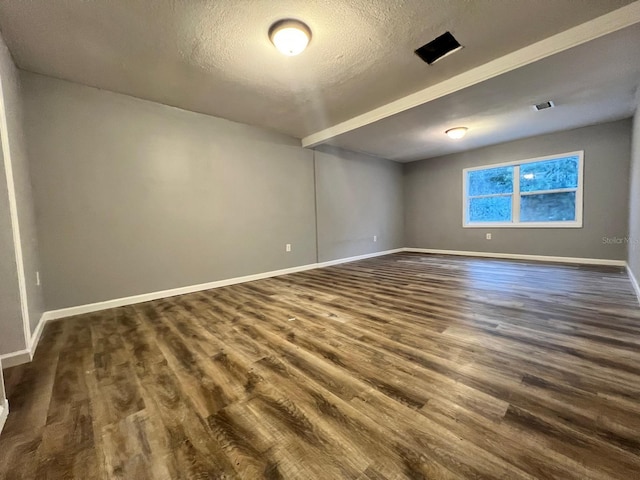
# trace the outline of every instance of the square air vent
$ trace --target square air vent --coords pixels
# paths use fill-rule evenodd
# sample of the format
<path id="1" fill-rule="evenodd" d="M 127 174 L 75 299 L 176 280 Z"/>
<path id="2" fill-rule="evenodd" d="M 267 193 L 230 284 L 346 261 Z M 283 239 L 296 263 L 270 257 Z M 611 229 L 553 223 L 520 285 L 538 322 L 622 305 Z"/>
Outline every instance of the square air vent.
<path id="1" fill-rule="evenodd" d="M 555 105 L 553 101 L 548 101 L 533 105 L 533 109 L 537 111 L 539 111 L 555 107 Z"/>
<path id="2" fill-rule="evenodd" d="M 446 32 L 432 41 L 415 50 L 415 52 L 422 60 L 430 65 L 446 56 L 463 48 L 450 32 Z"/>

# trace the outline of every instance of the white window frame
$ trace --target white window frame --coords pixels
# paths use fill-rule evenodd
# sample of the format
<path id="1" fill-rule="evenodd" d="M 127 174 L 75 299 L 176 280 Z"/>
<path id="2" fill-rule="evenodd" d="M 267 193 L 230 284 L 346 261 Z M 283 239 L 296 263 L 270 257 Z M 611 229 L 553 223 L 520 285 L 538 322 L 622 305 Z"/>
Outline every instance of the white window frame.
<path id="1" fill-rule="evenodd" d="M 463 227 L 468 228 L 583 228 L 583 195 L 584 151 L 577 151 L 515 161 L 472 167 L 463 169 L 462 199 Z M 495 196 L 512 196 L 512 220 L 508 222 L 469 222 L 467 177 L 469 172 L 502 167 L 513 166 L 513 191 L 509 194 L 500 194 L 486 195 L 486 197 Z M 520 192 L 520 166 L 525 164 L 558 159 L 571 156 L 578 156 L 578 187 L 529 192 Z M 573 192 L 576 191 L 576 216 L 574 221 L 530 222 L 520 222 L 520 195 L 527 195 L 551 193 Z"/>

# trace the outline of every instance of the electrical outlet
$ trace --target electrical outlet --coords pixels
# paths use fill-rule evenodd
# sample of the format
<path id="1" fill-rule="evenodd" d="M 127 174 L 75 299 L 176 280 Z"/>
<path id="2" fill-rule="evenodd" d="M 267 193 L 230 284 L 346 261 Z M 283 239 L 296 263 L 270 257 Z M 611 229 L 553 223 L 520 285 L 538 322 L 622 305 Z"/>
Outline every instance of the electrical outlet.
<path id="1" fill-rule="evenodd" d="M 39 271 L 36 271 L 36 285 L 39 286 L 41 285 L 41 283 Z"/>
<path id="2" fill-rule="evenodd" d="M 291 244 L 286 244 L 285 249 L 286 252 L 291 252 Z"/>
<path id="3" fill-rule="evenodd" d="M 487 240 L 491 240 L 492 238 L 492 234 L 490 233 L 486 233 L 486 238 Z"/>
<path id="4" fill-rule="evenodd" d="M 373 241 L 376 242 L 377 242 L 377 235 L 374 235 L 373 237 Z"/>

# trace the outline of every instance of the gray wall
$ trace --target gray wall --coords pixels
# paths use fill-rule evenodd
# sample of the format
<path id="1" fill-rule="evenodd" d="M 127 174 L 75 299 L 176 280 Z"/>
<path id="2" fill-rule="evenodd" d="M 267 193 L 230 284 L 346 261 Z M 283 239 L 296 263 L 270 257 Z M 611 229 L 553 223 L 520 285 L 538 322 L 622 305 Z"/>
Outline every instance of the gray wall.
<path id="1" fill-rule="evenodd" d="M 322 147 L 314 152 L 300 148 L 298 140 L 272 132 L 25 72 L 21 76 L 25 107 L 25 121 L 39 230 L 46 308 L 50 310 L 223 279 L 408 246 L 428 248 L 620 259 L 626 258 L 626 244 L 605 245 L 601 238 L 627 236 L 630 121 L 621 121 L 528 139 L 405 165 L 331 147 Z M 585 149 L 585 192 L 584 229 L 463 229 L 461 225 L 461 180 L 462 168 Z M 285 242 L 294 245 L 291 254 L 284 251 Z M 487 231 L 493 232 L 494 240 L 483 240 Z"/>
<path id="2" fill-rule="evenodd" d="M 5 404 L 6 396 L 4 383 L 3 376 L 1 359 L 0 361 L 0 407 L 4 407 L 7 405 Z"/>
<path id="3" fill-rule="evenodd" d="M 626 246 L 623 242 L 616 244 L 604 244 L 603 237 L 625 237 L 628 232 L 628 219 L 629 169 L 631 126 L 630 119 L 530 138 L 465 152 L 407 164 L 404 171 L 405 181 L 405 218 L 407 247 L 469 251 L 612 259 L 626 260 Z M 463 168 L 537 157 L 584 149 L 584 220 L 582 229 L 550 229 L 516 228 L 488 229 L 462 227 L 462 172 Z M 487 232 L 492 232 L 492 240 L 484 239 Z"/>
<path id="4" fill-rule="evenodd" d="M 388 160 L 377 158 L 332 147 L 321 147 L 315 152 L 318 240 L 318 258 L 320 262 L 403 247 L 404 243 L 402 165 Z M 373 241 L 373 235 L 377 236 L 377 242 Z"/>
<path id="5" fill-rule="evenodd" d="M 21 310 L 20 297 L 11 221 L 4 165 L 0 156 L 0 355 L 21 350 L 26 348 Z M 0 145 L 0 154 L 3 151 Z"/>
<path id="6" fill-rule="evenodd" d="M 4 383 L 2 368 L 2 363 L 0 359 L 0 407 L 3 411 L 7 406 L 6 397 L 6 393 Z M 1 434 L 2 427 L 0 427 L 0 432 Z"/>
<path id="7" fill-rule="evenodd" d="M 39 228 L 46 309 L 50 310 L 307 264 L 316 262 L 316 249 L 313 152 L 301 148 L 297 139 L 260 129 L 43 76 L 22 72 L 26 128 Z M 291 243 L 294 251 L 285 254 L 285 243 Z"/>
<path id="8" fill-rule="evenodd" d="M 632 139 L 630 196 L 629 227 L 628 264 L 636 279 L 640 282 L 640 107 L 638 105 L 633 122 Z M 640 89 L 638 95 L 640 98 Z"/>
<path id="9" fill-rule="evenodd" d="M 33 198 L 23 128 L 22 96 L 20 90 L 19 73 L 3 40 L 0 36 L 0 75 L 7 128 L 6 137 L 8 148 L 3 154 L 10 157 L 16 200 L 22 257 L 26 284 L 27 301 L 31 332 L 35 330 L 43 311 L 43 302 L 42 291 L 36 283 L 36 273 L 39 269 L 39 258 Z M 25 348 L 25 338 L 17 343 L 15 337 L 19 331 L 24 338 L 24 330 L 19 296 L 18 305 L 4 306 L 3 310 L 10 310 L 10 316 L 2 319 L 3 336 L 6 327 L 12 340 L 4 339 L 0 341 L 0 354 Z M 3 269 L 9 269 L 11 264 L 15 268 L 15 254 L 13 243 L 9 247 L 3 238 L 2 245 L 3 251 L 2 256 L 11 256 L 12 260 L 3 261 Z M 7 187 L 6 178 L 3 173 L 1 195 L 6 196 Z M 3 223 L 3 237 L 12 231 L 10 224 L 6 230 Z M 8 283 L 12 283 L 17 271 L 15 270 L 11 277 L 5 277 Z M 20 348 L 7 349 L 7 344 L 16 346 L 19 342 Z M 15 302 L 15 295 L 11 294 L 6 300 Z M 13 316 L 17 308 L 20 313 L 17 319 Z"/>

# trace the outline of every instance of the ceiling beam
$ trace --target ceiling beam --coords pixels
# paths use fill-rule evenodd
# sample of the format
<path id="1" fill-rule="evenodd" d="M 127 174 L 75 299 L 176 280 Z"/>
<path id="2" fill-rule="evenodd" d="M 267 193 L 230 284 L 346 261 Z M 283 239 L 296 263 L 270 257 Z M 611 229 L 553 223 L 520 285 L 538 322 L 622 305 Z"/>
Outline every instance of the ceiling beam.
<path id="1" fill-rule="evenodd" d="M 640 0 L 624 7 L 552 36 L 455 76 L 449 79 L 404 97 L 335 125 L 302 138 L 302 147 L 314 147 L 340 135 L 424 104 L 532 63 L 555 54 L 630 26 L 640 22 Z"/>

